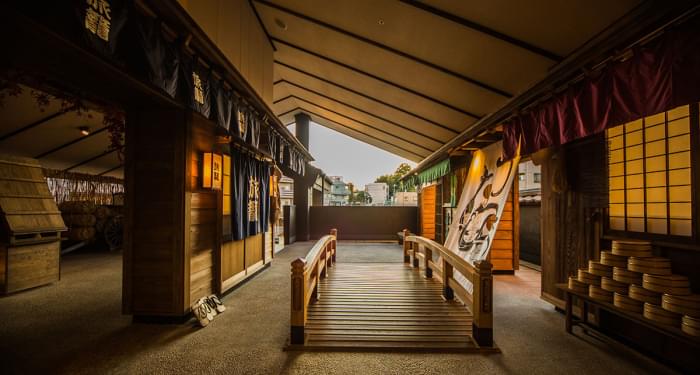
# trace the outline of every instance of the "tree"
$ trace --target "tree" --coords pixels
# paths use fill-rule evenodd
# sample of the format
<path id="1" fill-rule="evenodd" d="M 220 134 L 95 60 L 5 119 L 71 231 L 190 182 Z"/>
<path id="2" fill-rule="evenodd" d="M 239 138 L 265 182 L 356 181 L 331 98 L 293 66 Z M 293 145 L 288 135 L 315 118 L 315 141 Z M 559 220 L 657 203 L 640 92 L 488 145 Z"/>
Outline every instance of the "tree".
<path id="1" fill-rule="evenodd" d="M 363 191 L 359 191 L 355 194 L 354 198 L 354 202 L 363 205 L 369 204 L 372 202 L 372 198 L 367 192 Z"/>
<path id="2" fill-rule="evenodd" d="M 409 164 L 405 163 L 401 163 L 396 169 L 393 174 L 388 174 L 380 176 L 375 179 L 375 182 L 380 183 L 386 183 L 388 186 L 389 192 L 388 190 L 389 199 L 393 198 L 396 192 L 399 191 L 401 185 L 400 180 L 410 172 L 412 168 Z M 411 191 L 415 191 L 415 187 L 411 186 L 408 190 Z"/>

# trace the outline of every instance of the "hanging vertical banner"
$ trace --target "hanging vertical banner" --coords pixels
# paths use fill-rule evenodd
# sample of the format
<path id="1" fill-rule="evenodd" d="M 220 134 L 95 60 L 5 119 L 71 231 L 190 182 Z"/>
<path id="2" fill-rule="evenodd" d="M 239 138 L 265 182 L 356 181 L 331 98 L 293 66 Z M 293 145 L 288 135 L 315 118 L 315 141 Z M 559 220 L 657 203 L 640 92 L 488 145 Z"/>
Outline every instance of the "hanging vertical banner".
<path id="1" fill-rule="evenodd" d="M 78 9 L 77 15 L 82 26 L 84 38 L 88 45 L 103 55 L 110 58 L 115 58 L 119 36 L 126 23 L 128 14 L 128 8 L 125 0 L 84 0 L 79 2 L 82 4 Z"/>
<path id="2" fill-rule="evenodd" d="M 229 131 L 232 120 L 233 105 L 232 98 L 232 92 L 226 89 L 223 80 L 212 84 L 212 88 L 214 99 L 215 120 L 219 126 Z"/>
<path id="3" fill-rule="evenodd" d="M 140 45 L 140 49 L 135 47 L 131 52 L 131 57 L 134 61 L 130 65 L 144 70 L 140 72 L 154 85 L 167 93 L 170 97 L 175 98 L 178 90 L 180 63 L 180 54 L 178 49 L 174 46 L 166 41 L 163 35 L 160 22 L 149 17 L 134 15 L 136 19 L 133 23 L 137 29 L 137 40 Z"/>
<path id="4" fill-rule="evenodd" d="M 250 110 L 248 120 L 248 128 L 245 140 L 254 147 L 258 149 L 260 137 L 260 120 L 257 113 Z"/>
<path id="5" fill-rule="evenodd" d="M 243 102 L 239 100 L 236 106 L 236 121 L 237 125 L 235 134 L 241 138 L 245 141 L 248 130 L 249 114 L 247 106 Z"/>
<path id="6" fill-rule="evenodd" d="M 206 69 L 199 63 L 197 58 L 190 60 L 183 60 L 181 66 L 181 75 L 185 90 L 183 95 L 190 108 L 198 112 L 208 119 L 211 113 L 211 72 Z"/>
<path id="7" fill-rule="evenodd" d="M 474 153 L 457 209 L 450 225 L 448 234 L 445 244 L 447 248 L 473 264 L 478 261 L 488 259 L 491 245 L 493 240 L 517 170 L 519 159 L 519 155 L 508 161 L 502 162 L 502 142 L 498 142 Z M 461 274 L 456 279 L 471 291 L 471 286 Z"/>

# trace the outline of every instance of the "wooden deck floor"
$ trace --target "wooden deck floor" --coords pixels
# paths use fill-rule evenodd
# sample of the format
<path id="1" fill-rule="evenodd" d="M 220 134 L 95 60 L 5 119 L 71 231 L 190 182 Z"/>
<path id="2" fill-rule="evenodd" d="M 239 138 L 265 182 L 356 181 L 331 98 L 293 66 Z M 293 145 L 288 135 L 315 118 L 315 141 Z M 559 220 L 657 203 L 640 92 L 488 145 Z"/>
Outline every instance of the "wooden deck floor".
<path id="1" fill-rule="evenodd" d="M 330 276 L 322 280 L 319 291 L 320 299 L 310 305 L 306 330 L 308 337 L 304 350 L 396 350 L 425 351 L 481 351 L 471 337 L 472 314 L 459 302 L 445 302 L 441 296 L 441 287 L 438 282 L 424 279 L 417 271 L 402 263 L 338 263 L 331 270 Z"/>

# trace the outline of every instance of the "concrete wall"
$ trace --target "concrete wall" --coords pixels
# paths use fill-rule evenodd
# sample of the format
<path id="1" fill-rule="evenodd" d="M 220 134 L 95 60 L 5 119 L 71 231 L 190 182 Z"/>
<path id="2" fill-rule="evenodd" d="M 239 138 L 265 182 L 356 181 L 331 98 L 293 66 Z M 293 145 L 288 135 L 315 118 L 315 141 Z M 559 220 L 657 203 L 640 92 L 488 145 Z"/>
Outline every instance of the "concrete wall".
<path id="1" fill-rule="evenodd" d="M 273 95 L 273 50 L 248 0 L 178 0 L 181 4 L 237 69 L 247 81 L 269 106 L 272 107 Z"/>
<path id="2" fill-rule="evenodd" d="M 324 207 L 310 207 L 310 230 L 312 239 L 317 239 L 329 233 L 332 228 L 338 229 L 340 240 L 397 240 L 397 233 L 405 228 L 409 229 L 412 233 L 417 233 L 417 219 L 418 211 L 417 207 L 382 207 L 360 206 L 328 206 Z"/>

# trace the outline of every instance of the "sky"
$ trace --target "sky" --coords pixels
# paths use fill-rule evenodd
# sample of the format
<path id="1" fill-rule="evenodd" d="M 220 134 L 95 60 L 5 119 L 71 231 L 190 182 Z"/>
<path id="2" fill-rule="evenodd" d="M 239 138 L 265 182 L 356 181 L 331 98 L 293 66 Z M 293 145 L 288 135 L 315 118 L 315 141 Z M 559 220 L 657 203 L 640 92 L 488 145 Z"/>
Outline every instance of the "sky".
<path id="1" fill-rule="evenodd" d="M 373 146 L 354 139 L 345 135 L 312 122 L 310 122 L 310 136 L 309 145 L 310 151 L 315 160 L 311 164 L 321 169 L 329 176 L 342 176 L 345 182 L 351 182 L 358 188 L 362 189 L 365 184 L 373 182 L 378 176 L 393 173 L 401 163 L 405 162 L 414 167 L 416 163 L 390 153 Z M 294 134 L 294 124 L 288 128 Z"/>

